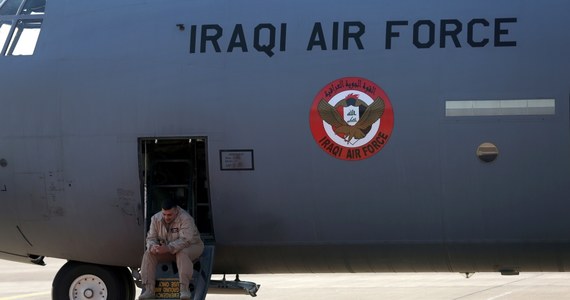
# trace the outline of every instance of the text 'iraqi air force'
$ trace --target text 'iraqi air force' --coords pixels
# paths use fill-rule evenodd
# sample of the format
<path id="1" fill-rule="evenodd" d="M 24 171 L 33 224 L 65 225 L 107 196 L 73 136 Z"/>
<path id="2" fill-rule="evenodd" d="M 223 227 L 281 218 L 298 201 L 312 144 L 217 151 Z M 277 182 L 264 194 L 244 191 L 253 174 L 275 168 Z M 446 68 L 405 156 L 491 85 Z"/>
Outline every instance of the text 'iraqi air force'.
<path id="1" fill-rule="evenodd" d="M 509 34 L 517 22 L 517 18 L 497 18 L 493 19 L 475 18 L 468 21 L 463 21 L 456 19 L 426 20 L 411 21 L 399 20 L 386 22 L 383 40 L 384 49 L 389 50 L 402 45 L 412 45 L 416 48 L 421 49 L 454 47 L 458 48 L 467 47 L 475 48 L 492 47 L 516 47 L 517 41 Z M 261 23 L 254 26 L 245 26 L 241 24 L 235 24 L 231 29 L 218 24 L 190 25 L 190 53 L 227 52 L 259 52 L 271 57 L 277 52 L 284 52 L 288 50 L 287 46 L 288 38 L 287 33 L 288 27 L 287 23 L 274 24 L 270 23 Z M 363 22 L 357 21 L 349 22 L 334 22 L 330 24 L 319 22 L 314 23 L 306 36 L 306 51 L 364 50 L 366 46 L 365 41 L 367 27 Z"/>

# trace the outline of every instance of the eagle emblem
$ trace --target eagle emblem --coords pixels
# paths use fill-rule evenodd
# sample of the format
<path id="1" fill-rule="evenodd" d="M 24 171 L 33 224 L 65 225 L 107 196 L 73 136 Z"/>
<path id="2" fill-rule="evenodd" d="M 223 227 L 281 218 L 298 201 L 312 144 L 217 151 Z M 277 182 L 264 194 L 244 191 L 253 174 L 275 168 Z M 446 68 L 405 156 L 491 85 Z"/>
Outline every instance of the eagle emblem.
<path id="1" fill-rule="evenodd" d="M 336 134 L 342 137 L 347 144 L 350 144 L 354 139 L 358 140 L 364 138 L 371 129 L 372 125 L 382 117 L 385 109 L 385 102 L 381 97 L 377 97 L 375 101 L 369 105 L 359 99 L 357 94 L 350 94 L 340 101 L 334 106 L 330 105 L 325 99 L 321 99 L 317 107 L 320 117 L 331 126 Z M 338 112 L 342 109 L 343 113 Z"/>
<path id="2" fill-rule="evenodd" d="M 378 154 L 384 147 L 391 136 L 394 125 L 394 111 L 389 98 L 385 91 L 375 83 L 365 78 L 359 77 L 343 77 L 330 82 L 321 89 L 313 99 L 309 115 L 309 122 L 313 139 L 322 150 L 335 158 L 350 161 L 364 160 Z"/>

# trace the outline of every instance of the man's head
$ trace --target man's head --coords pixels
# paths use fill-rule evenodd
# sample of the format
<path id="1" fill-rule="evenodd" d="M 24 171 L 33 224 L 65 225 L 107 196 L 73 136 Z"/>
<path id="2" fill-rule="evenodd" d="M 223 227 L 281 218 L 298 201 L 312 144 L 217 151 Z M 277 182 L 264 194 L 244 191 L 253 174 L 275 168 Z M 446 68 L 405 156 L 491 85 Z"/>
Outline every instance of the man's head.
<path id="1" fill-rule="evenodd" d="M 164 221 L 168 224 L 169 224 L 177 217 L 178 213 L 178 209 L 175 201 L 174 201 L 170 199 L 167 199 L 162 202 L 162 213 Z"/>

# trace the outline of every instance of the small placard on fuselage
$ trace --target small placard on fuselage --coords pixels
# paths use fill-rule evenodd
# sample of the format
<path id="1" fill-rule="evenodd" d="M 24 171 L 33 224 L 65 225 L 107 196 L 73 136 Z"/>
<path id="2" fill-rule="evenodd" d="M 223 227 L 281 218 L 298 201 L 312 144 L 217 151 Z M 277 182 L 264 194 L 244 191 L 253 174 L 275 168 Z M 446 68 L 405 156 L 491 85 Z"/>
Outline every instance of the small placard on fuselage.
<path id="1" fill-rule="evenodd" d="M 253 150 L 220 150 L 220 162 L 221 170 L 254 170 L 254 165 Z"/>

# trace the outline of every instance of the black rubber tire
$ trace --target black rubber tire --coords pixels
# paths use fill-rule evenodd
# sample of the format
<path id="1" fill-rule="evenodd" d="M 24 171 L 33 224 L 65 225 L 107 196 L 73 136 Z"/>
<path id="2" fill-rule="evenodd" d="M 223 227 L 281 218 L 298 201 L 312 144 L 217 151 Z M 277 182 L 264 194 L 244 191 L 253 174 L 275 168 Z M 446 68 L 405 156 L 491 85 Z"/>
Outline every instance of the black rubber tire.
<path id="1" fill-rule="evenodd" d="M 52 300 L 59 300 L 70 299 L 69 295 L 71 286 L 75 280 L 84 275 L 93 275 L 99 278 L 105 286 L 107 294 L 106 300 L 117 300 L 134 299 L 134 290 L 131 285 L 127 283 L 125 274 L 126 270 L 123 268 L 114 267 L 70 261 L 61 268 L 54 279 L 52 286 Z"/>
<path id="2" fill-rule="evenodd" d="M 136 287 L 131 273 L 128 268 L 124 267 L 116 267 L 117 271 L 121 276 L 123 279 L 123 285 L 126 289 L 126 298 L 124 299 L 130 300 L 134 300 L 136 296 Z"/>

